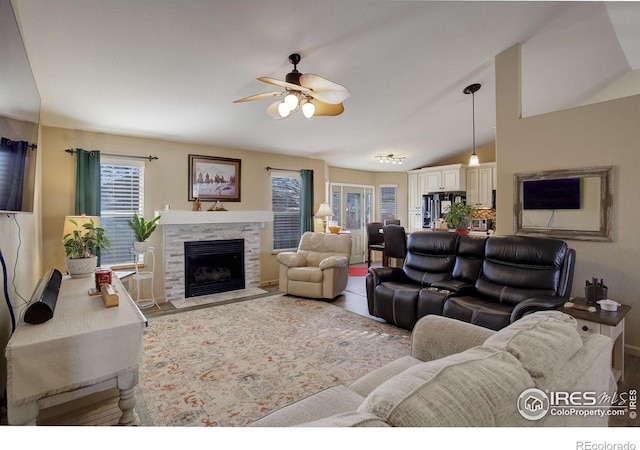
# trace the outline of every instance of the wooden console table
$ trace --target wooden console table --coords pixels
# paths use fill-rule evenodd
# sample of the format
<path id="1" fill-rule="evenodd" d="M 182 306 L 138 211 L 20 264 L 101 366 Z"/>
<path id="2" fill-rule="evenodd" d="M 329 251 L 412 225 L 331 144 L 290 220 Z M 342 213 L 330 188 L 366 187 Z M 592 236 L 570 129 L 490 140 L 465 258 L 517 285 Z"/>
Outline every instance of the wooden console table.
<path id="1" fill-rule="evenodd" d="M 91 297 L 87 292 L 94 283 L 93 277 L 79 279 L 64 277 L 60 289 L 53 318 L 41 324 L 28 324 L 21 319 L 8 343 L 5 352 L 7 360 L 7 400 L 8 424 L 13 425 L 35 425 L 39 410 L 98 392 L 118 387 L 120 394 L 119 407 L 123 413 L 119 424 L 128 425 L 137 423 L 134 389 L 138 381 L 138 367 L 142 354 L 142 333 L 147 321 L 130 297 L 120 281 L 114 277 L 113 284 L 119 296 L 119 306 L 106 308 L 100 295 Z"/>
<path id="2" fill-rule="evenodd" d="M 624 356 L 625 334 L 625 317 L 631 308 L 628 304 L 619 306 L 617 311 L 603 311 L 598 304 L 594 304 L 598 311 L 592 312 L 578 310 L 571 308 L 563 308 L 562 311 L 570 315 L 577 319 L 579 333 L 584 337 L 590 334 L 600 334 L 611 338 L 614 342 L 612 358 L 612 363 L 613 371 L 616 381 L 624 382 Z M 586 298 L 576 297 L 570 301 L 579 304 L 586 304 Z"/>

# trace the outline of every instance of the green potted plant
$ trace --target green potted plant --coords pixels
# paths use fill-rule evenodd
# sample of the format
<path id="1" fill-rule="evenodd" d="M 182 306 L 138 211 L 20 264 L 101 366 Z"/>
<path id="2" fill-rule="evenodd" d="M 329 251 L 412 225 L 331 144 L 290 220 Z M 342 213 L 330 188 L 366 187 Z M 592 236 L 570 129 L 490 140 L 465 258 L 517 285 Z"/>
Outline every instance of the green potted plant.
<path id="1" fill-rule="evenodd" d="M 467 234 L 468 232 L 469 220 L 473 211 L 473 205 L 468 205 L 462 202 L 454 202 L 448 208 L 443 216 L 444 219 L 450 227 L 454 227 L 456 231 L 462 234 Z"/>
<path id="2" fill-rule="evenodd" d="M 160 215 L 156 216 L 150 221 L 146 221 L 144 217 L 140 217 L 136 214 L 132 220 L 128 222 L 129 226 L 134 230 L 136 240 L 134 243 L 134 248 L 139 252 L 145 251 L 148 246 L 147 240 L 155 230 L 158 222 L 161 216 Z"/>
<path id="3" fill-rule="evenodd" d="M 93 219 L 90 218 L 79 225 L 75 219 L 67 218 L 67 221 L 74 225 L 75 229 L 63 236 L 63 243 L 65 251 L 67 271 L 72 278 L 79 278 L 91 276 L 97 267 L 97 251 L 103 249 L 108 249 L 111 245 L 109 240 L 105 234 L 106 230 L 96 225 Z"/>

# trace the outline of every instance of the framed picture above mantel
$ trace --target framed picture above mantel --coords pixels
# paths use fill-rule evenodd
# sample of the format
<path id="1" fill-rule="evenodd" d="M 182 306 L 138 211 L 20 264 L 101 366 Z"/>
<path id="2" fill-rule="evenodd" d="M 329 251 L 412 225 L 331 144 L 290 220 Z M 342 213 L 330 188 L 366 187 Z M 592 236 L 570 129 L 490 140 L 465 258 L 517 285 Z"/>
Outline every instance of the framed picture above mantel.
<path id="1" fill-rule="evenodd" d="M 237 202 L 241 202 L 241 160 L 230 158 L 205 156 L 201 155 L 189 155 L 188 170 L 188 185 L 189 189 L 188 196 L 188 201 L 194 201 L 198 199 L 201 201 L 216 201 Z"/>

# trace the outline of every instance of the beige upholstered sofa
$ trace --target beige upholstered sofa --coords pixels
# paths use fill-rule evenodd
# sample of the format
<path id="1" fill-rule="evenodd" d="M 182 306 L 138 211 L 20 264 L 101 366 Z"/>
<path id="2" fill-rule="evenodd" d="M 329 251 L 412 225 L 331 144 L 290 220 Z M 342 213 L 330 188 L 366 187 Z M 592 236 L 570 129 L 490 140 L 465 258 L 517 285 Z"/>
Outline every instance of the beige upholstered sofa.
<path id="1" fill-rule="evenodd" d="M 277 255 L 277 259 L 280 264 L 279 275 L 279 290 L 285 293 L 304 297 L 328 299 L 333 299 L 345 289 L 348 281 L 348 268 L 351 251 L 351 236 L 347 234 L 343 235 L 307 232 L 302 235 L 297 252 L 282 252 Z"/>
<path id="2" fill-rule="evenodd" d="M 497 332 L 454 319 L 433 315 L 426 316 L 419 320 L 412 333 L 411 355 L 403 357 L 362 377 L 349 386 L 335 386 L 280 409 L 255 422 L 252 426 L 353 426 L 357 427 L 378 426 L 426 426 L 449 427 L 476 426 L 607 426 L 608 416 L 552 413 L 551 402 L 547 403 L 547 410 L 536 408 L 536 402 L 543 402 L 539 392 L 591 392 L 612 395 L 616 389 L 611 369 L 611 340 L 601 335 L 591 335 L 583 340 L 578 333 L 575 319 L 558 311 L 544 311 L 528 315 Z M 541 417 L 531 420 L 540 411 L 547 412 Z"/>

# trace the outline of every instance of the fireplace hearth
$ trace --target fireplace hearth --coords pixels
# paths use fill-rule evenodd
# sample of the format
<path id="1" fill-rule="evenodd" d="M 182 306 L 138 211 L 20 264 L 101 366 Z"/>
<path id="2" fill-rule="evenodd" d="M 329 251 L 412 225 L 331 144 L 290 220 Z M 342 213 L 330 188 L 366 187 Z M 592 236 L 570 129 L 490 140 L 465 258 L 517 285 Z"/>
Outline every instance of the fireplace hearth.
<path id="1" fill-rule="evenodd" d="M 245 288 L 244 251 L 244 239 L 226 239 L 224 240 L 192 241 L 184 241 L 185 298 L 207 295 L 236 290 Z"/>

